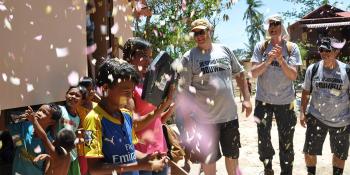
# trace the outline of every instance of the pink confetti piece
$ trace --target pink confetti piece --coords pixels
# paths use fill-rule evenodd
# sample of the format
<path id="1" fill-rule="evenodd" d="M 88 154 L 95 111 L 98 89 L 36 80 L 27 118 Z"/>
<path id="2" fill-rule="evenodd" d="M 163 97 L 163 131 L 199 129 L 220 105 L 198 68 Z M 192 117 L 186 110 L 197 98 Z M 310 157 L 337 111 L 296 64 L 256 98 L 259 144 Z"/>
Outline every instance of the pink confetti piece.
<path id="1" fill-rule="evenodd" d="M 71 86 L 75 86 L 78 85 L 79 81 L 79 76 L 78 72 L 74 71 L 71 71 L 68 76 L 68 82 Z"/>
<path id="2" fill-rule="evenodd" d="M 1 4 L 0 5 L 0 11 L 6 11 L 7 9 L 5 5 Z"/>
<path id="3" fill-rule="evenodd" d="M 38 146 L 34 148 L 34 152 L 38 154 L 42 152 L 41 148 L 38 144 Z"/>

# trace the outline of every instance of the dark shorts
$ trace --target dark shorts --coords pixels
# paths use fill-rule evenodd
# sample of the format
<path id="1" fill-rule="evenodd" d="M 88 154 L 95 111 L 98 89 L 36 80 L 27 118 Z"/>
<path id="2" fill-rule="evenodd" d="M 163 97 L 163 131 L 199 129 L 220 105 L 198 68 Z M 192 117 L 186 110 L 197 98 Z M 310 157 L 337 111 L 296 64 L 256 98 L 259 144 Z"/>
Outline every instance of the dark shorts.
<path id="1" fill-rule="evenodd" d="M 239 129 L 238 120 L 233 120 L 228 122 L 215 124 L 208 124 L 196 123 L 195 130 L 196 131 L 194 135 L 190 135 L 182 129 L 180 129 L 182 143 L 185 147 L 186 156 L 193 162 L 198 163 L 207 163 L 205 164 L 213 163 L 220 159 L 221 157 L 223 154 L 226 157 L 234 159 L 238 159 L 239 155 L 239 148 L 241 147 L 240 140 L 240 136 Z M 222 155 L 220 149 L 220 145 L 221 145 Z"/>
<path id="2" fill-rule="evenodd" d="M 342 160 L 346 160 L 348 156 L 349 144 L 349 133 L 348 126 L 342 127 L 331 127 L 326 125 L 310 114 L 307 114 L 307 126 L 306 135 L 303 152 L 308 154 L 311 155 L 322 155 L 322 148 L 327 134 L 329 131 L 330 136 L 330 140 L 331 152 L 338 158 Z"/>

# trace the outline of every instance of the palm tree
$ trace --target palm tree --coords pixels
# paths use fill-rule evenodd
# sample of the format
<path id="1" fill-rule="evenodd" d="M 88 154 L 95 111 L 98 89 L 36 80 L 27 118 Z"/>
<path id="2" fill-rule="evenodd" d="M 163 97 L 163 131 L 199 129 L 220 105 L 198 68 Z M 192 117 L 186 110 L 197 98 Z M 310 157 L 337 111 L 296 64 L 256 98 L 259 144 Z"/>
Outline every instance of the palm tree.
<path id="1" fill-rule="evenodd" d="M 248 44 L 245 45 L 248 47 L 248 59 L 252 56 L 254 49 L 255 44 L 259 41 L 260 41 L 261 37 L 265 35 L 265 31 L 263 27 L 263 18 L 264 18 L 263 14 L 256 9 L 264 5 L 263 4 L 261 0 L 247 0 L 248 7 L 245 12 L 244 15 L 243 20 L 247 20 L 246 21 L 247 26 L 245 30 L 247 32 L 248 38 Z"/>

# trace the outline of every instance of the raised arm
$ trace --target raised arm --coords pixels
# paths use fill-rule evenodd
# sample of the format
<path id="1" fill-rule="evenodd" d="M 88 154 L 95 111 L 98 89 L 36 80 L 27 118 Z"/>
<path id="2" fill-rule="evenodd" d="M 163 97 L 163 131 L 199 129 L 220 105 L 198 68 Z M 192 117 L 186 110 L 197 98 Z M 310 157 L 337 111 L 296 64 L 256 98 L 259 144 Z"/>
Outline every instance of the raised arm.
<path id="1" fill-rule="evenodd" d="M 175 86 L 173 85 L 172 85 L 169 90 L 169 94 L 167 98 L 152 112 L 140 117 L 140 119 L 138 119 L 134 120 L 134 127 L 135 131 L 138 131 L 143 129 L 150 124 L 150 122 L 154 120 L 155 117 L 160 116 L 161 116 L 162 122 L 164 121 L 162 120 L 167 120 L 171 115 L 173 112 L 172 106 L 173 95 L 175 90 Z"/>
<path id="2" fill-rule="evenodd" d="M 50 154 L 55 152 L 55 148 L 51 141 L 49 140 L 45 131 L 41 126 L 37 120 L 36 114 L 34 113 L 32 108 L 29 106 L 28 105 L 28 110 L 26 110 L 26 116 L 29 121 L 31 121 L 34 127 L 34 129 L 37 135 L 42 141 L 44 145 L 46 150 L 48 150 L 49 155 Z"/>

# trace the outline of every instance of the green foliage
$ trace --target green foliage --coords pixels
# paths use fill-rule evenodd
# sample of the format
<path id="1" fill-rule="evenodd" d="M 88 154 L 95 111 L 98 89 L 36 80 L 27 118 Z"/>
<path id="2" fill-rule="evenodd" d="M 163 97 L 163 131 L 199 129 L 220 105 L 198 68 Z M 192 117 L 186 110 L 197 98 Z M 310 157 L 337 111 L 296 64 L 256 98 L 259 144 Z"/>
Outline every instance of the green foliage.
<path id="1" fill-rule="evenodd" d="M 251 58 L 247 56 L 248 54 L 246 50 L 244 49 L 237 49 L 233 50 L 233 52 L 234 54 L 240 62 L 243 62 L 251 60 L 249 59 Z"/>
<path id="2" fill-rule="evenodd" d="M 135 21 L 135 30 L 134 35 L 144 38 L 153 44 L 154 53 L 158 53 L 161 50 L 166 50 L 174 58 L 178 58 L 188 50 L 194 46 L 195 44 L 189 34 L 191 22 L 199 18 L 207 18 L 212 23 L 214 28 L 222 20 L 229 20 L 229 15 L 223 15 L 221 19 L 221 12 L 232 7 L 234 1 L 230 0 L 223 1 L 217 0 L 186 0 L 186 4 L 185 6 L 181 0 L 148 0 L 147 3 L 153 14 L 153 15 L 145 20 L 140 20 Z M 217 38 L 213 37 L 214 41 Z"/>
<path id="3" fill-rule="evenodd" d="M 264 21 L 264 17 L 262 13 L 258 11 L 259 6 L 260 7 L 264 5 L 263 4 L 261 0 L 247 0 L 248 7 L 245 12 L 244 15 L 243 20 L 247 20 L 246 21 L 247 26 L 245 30 L 247 32 L 248 38 L 248 44 L 245 44 L 248 50 L 246 56 L 249 60 L 250 59 L 253 53 L 256 43 L 260 41 L 263 36 L 265 35 L 265 31 L 263 25 Z"/>
<path id="4" fill-rule="evenodd" d="M 300 52 L 300 55 L 302 59 L 306 59 L 306 58 L 308 55 L 308 48 L 306 44 L 307 43 L 302 42 L 298 42 L 297 44 L 299 48 Z"/>

